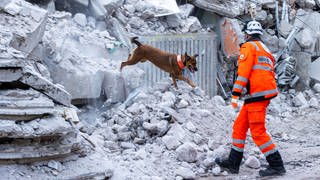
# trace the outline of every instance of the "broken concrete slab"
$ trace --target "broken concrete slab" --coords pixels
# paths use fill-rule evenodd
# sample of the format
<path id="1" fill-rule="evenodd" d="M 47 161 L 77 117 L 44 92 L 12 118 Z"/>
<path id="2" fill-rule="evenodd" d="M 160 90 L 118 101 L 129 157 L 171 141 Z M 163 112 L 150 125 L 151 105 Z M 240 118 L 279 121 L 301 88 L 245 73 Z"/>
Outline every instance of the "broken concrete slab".
<path id="1" fill-rule="evenodd" d="M 192 12 L 193 12 L 195 8 L 194 5 L 190 4 L 187 3 L 187 4 L 180 5 L 179 8 L 180 12 L 177 14 L 183 19 L 185 19 L 190 16 Z"/>
<path id="2" fill-rule="evenodd" d="M 109 22 L 111 26 L 110 31 L 109 31 L 111 35 L 115 37 L 124 45 L 130 49 L 132 49 L 132 45 L 129 38 L 128 39 L 128 34 L 124 28 L 119 22 L 117 19 L 113 18 L 112 17 L 109 21 Z"/>
<path id="3" fill-rule="evenodd" d="M 95 18 L 103 20 L 101 19 L 103 19 L 107 16 L 108 12 L 106 8 L 104 7 L 102 3 L 104 1 L 98 0 L 90 0 L 89 6 L 88 6 L 90 13 L 90 15 L 94 16 Z"/>
<path id="4" fill-rule="evenodd" d="M 66 106 L 70 106 L 71 102 L 71 95 L 65 90 L 63 86 L 55 85 L 40 74 L 36 72 L 32 66 L 25 66 L 23 70 L 23 76 L 22 78 L 18 80 L 45 94 L 49 97 L 53 99 L 53 100 Z"/>
<path id="5" fill-rule="evenodd" d="M 21 146 L 13 146 L 3 147 L 3 145 L 0 145 L 1 152 L 0 153 L 0 159 L 3 160 L 15 160 L 24 159 L 22 160 L 33 158 L 55 157 L 70 154 L 72 151 L 72 145 L 58 145 L 55 144 L 51 145 L 39 145 L 37 146 L 33 145 L 27 146 L 29 145 Z"/>
<path id="6" fill-rule="evenodd" d="M 311 78 L 315 80 L 316 82 L 320 83 L 320 70 L 319 72 L 320 64 L 320 58 L 317 59 L 311 63 L 310 70 L 310 74 Z"/>
<path id="7" fill-rule="evenodd" d="M 76 14 L 75 14 L 73 19 L 74 19 L 75 22 L 79 25 L 83 27 L 87 25 L 87 19 L 85 15 L 86 14 L 78 13 Z"/>
<path id="8" fill-rule="evenodd" d="M 121 75 L 119 71 L 112 71 L 108 70 L 110 71 L 105 72 L 104 80 L 103 82 L 102 89 L 104 92 L 106 97 L 111 103 L 122 102 L 125 100 L 126 96 L 125 87 L 125 83 L 124 79 Z"/>
<path id="9" fill-rule="evenodd" d="M 40 118 L 36 120 L 32 120 L 27 122 L 21 123 L 16 123 L 15 121 L 11 120 L 0 120 L 0 138 L 35 138 L 39 137 L 58 136 L 63 137 L 67 135 L 69 133 L 73 133 L 76 131 L 75 130 L 65 119 L 60 116 L 62 115 L 55 112 L 53 111 L 55 111 L 52 107 L 50 111 L 56 113 L 56 114 L 51 117 L 46 117 Z M 37 111 L 36 107 L 33 111 Z"/>
<path id="10" fill-rule="evenodd" d="M 113 13 L 118 9 L 121 7 L 124 2 L 124 0 L 90 0 L 91 6 L 89 4 L 89 8 L 92 7 L 91 13 L 94 13 L 95 17 L 100 18 L 104 18 L 104 17 L 109 15 Z"/>
<path id="11" fill-rule="evenodd" d="M 320 36 L 320 31 L 319 33 L 320 25 L 320 20 L 319 22 L 320 17 L 320 13 L 313 11 L 314 12 L 309 12 L 302 9 L 299 9 L 297 12 L 296 18 L 293 25 L 303 30 L 298 33 L 296 40 L 297 39 L 299 46 L 300 46 L 306 50 L 304 51 L 310 52 L 314 52 L 315 45 L 317 40 Z"/>
<path id="12" fill-rule="evenodd" d="M 318 39 L 314 36 L 314 32 L 310 29 L 308 28 L 304 28 L 303 30 L 299 32 L 296 38 L 297 42 L 298 40 L 298 46 L 299 44 L 300 48 L 304 49 L 305 52 L 310 52 L 310 53 L 314 52 L 315 47 L 317 40 Z"/>
<path id="13" fill-rule="evenodd" d="M 0 72 L 0 82 L 11 82 L 16 81 L 22 77 L 23 76 L 22 71 L 22 69 L 21 68 L 17 68 L 3 69 L 1 67 Z"/>
<path id="14" fill-rule="evenodd" d="M 28 54 L 32 51 L 42 38 L 45 28 L 47 16 L 47 11 L 38 7 L 34 6 L 27 2 L 23 1 L 15 2 L 17 1 L 11 1 L 16 4 L 11 10 L 10 15 L 5 13 L 1 13 L 0 19 L 0 23 L 3 27 L 2 32 L 8 30 L 10 31 L 9 35 L 10 40 L 7 45 L 12 47 L 27 54 Z M 17 10 L 17 7 L 19 7 L 22 9 Z M 12 11 L 16 10 L 16 12 Z"/>
<path id="15" fill-rule="evenodd" d="M 299 77 L 300 79 L 297 85 L 297 90 L 303 90 L 308 87 L 310 87 L 310 79 L 311 81 L 310 74 L 311 58 L 311 54 L 304 52 L 292 52 L 292 54 L 291 55 L 297 59 L 297 68 L 296 73 Z"/>
<path id="16" fill-rule="evenodd" d="M 320 7 L 320 0 L 314 0 L 316 4 L 318 7 L 319 9 Z"/>
<path id="17" fill-rule="evenodd" d="M 18 14 L 20 11 L 21 13 L 22 8 L 17 2 L 13 1 L 12 1 L 6 5 L 3 9 L 5 12 L 9 14 L 14 16 Z"/>
<path id="18" fill-rule="evenodd" d="M 280 25 L 279 26 L 279 31 L 280 35 L 284 37 L 284 38 L 288 38 L 287 37 L 290 33 L 292 31 L 293 27 L 288 21 L 281 21 Z"/>
<path id="19" fill-rule="evenodd" d="M 196 6 L 200 8 L 204 9 L 211 12 L 217 13 L 223 16 L 227 16 L 228 17 L 233 18 L 242 14 L 243 12 L 244 14 L 244 8 L 245 8 L 243 3 L 239 3 L 238 1 L 228 2 L 221 3 L 208 0 L 194 0 L 192 3 Z"/>
<path id="20" fill-rule="evenodd" d="M 261 37 L 262 40 L 265 44 L 270 50 L 273 54 L 274 53 L 279 51 L 279 40 L 277 36 L 275 35 L 269 35 L 268 33 L 264 33 Z"/>
<path id="21" fill-rule="evenodd" d="M 68 177 L 67 176 L 66 180 L 83 179 L 108 179 L 112 177 L 113 175 L 113 170 L 108 170 L 110 169 L 106 170 L 102 172 L 94 172 L 86 173 L 74 176 Z"/>
<path id="22" fill-rule="evenodd" d="M 0 9 L 4 9 L 12 0 L 3 0 L 1 1 L 0 2 Z"/>
<path id="23" fill-rule="evenodd" d="M 32 89 L 25 90 L 17 89 L 10 90 L 4 90 L 0 91 L 0 119 L 24 120 L 29 120 L 45 116 L 51 114 L 51 115 L 56 113 L 56 110 L 54 108 L 54 103 L 46 96 L 39 92 Z"/>

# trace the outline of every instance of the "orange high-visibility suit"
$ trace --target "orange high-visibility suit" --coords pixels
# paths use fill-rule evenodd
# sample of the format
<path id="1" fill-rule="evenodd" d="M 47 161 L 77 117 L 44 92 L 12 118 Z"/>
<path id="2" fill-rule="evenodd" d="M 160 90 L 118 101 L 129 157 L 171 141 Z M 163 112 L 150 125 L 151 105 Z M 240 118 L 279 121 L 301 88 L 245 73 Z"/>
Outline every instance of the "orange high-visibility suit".
<path id="1" fill-rule="evenodd" d="M 274 58 L 266 46 L 260 41 L 254 40 L 249 41 L 241 45 L 239 58 L 238 59 L 238 75 L 233 87 L 232 95 L 239 97 L 241 96 L 244 88 L 246 88 L 250 96 L 244 100 L 244 104 L 233 126 L 232 141 L 232 148 L 242 153 L 245 145 L 246 135 L 249 127 L 253 139 L 255 143 L 266 156 L 275 152 L 276 148 L 266 131 L 265 124 L 266 110 L 271 98 L 277 96 L 278 92 L 277 90 L 274 72 Z"/>

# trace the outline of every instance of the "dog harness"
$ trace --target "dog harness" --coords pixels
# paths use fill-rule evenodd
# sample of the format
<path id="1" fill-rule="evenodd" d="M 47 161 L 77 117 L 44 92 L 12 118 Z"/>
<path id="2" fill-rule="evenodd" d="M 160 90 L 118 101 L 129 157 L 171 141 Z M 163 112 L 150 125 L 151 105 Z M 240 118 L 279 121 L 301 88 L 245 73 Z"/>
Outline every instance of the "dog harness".
<path id="1" fill-rule="evenodd" d="M 185 66 L 181 58 L 181 55 L 177 55 L 177 60 L 178 66 L 182 69 L 186 68 L 185 67 Z"/>

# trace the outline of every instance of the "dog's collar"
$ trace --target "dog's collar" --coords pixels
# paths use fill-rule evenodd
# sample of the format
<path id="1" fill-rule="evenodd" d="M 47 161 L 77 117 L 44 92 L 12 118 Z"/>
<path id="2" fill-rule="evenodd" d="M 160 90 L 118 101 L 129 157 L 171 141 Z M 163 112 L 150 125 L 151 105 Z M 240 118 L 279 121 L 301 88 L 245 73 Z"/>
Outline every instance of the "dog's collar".
<path id="1" fill-rule="evenodd" d="M 177 61 L 178 65 L 182 70 L 185 66 L 181 58 L 181 55 L 177 55 Z"/>

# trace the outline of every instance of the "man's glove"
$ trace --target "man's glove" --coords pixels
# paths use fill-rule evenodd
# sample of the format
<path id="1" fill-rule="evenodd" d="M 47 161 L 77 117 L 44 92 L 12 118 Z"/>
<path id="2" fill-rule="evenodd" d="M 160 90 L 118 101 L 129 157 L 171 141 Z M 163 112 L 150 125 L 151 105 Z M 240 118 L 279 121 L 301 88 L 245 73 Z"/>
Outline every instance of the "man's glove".
<path id="1" fill-rule="evenodd" d="M 238 103 L 239 105 L 239 96 L 237 96 L 233 95 L 232 98 L 231 103 L 232 107 L 237 109 L 239 107 Z"/>

